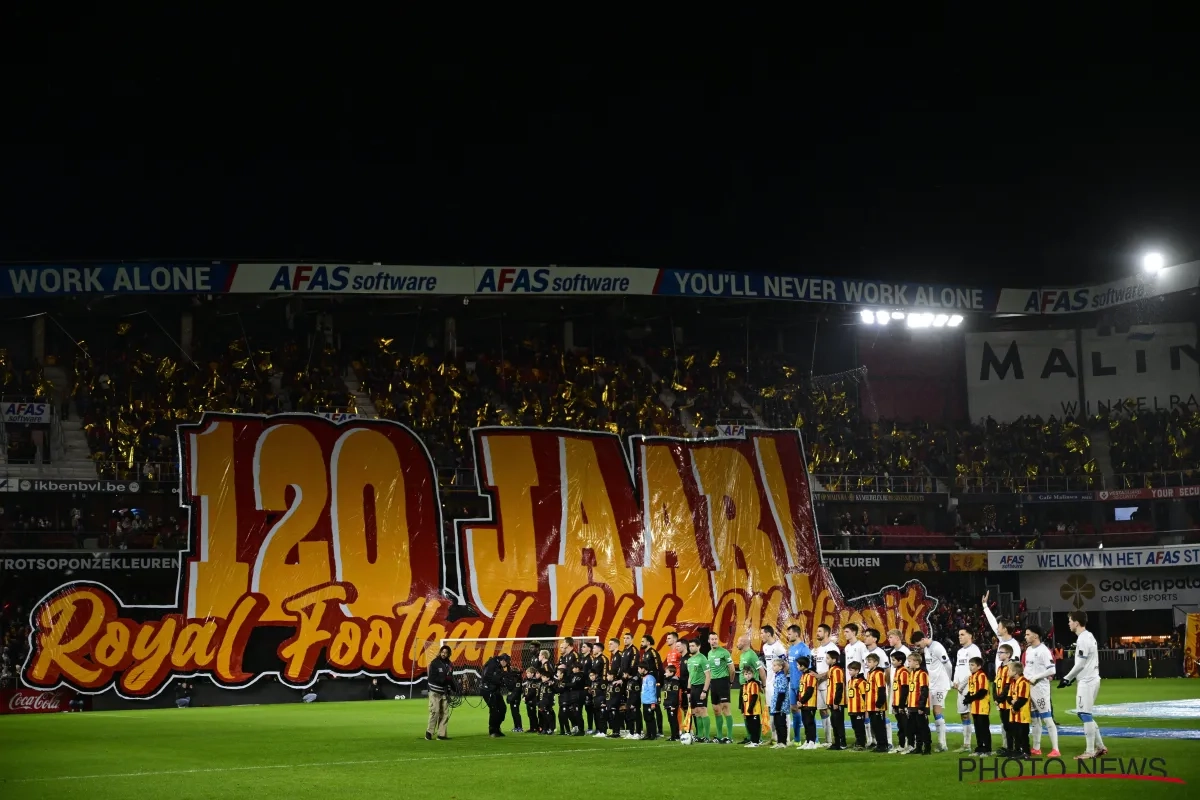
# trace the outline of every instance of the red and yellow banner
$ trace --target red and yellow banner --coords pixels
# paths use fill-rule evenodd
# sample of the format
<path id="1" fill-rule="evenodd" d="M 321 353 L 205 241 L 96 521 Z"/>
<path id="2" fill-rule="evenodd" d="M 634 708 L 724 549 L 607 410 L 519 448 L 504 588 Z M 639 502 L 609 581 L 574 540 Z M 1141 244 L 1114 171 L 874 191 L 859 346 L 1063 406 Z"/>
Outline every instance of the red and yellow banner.
<path id="1" fill-rule="evenodd" d="M 190 535 L 175 608 L 127 606 L 103 584 L 82 582 L 65 585 L 43 599 L 33 611 L 34 647 L 22 674 L 25 684 L 42 689 L 65 685 L 90 693 L 114 687 L 123 698 L 153 697 L 175 677 L 204 675 L 229 688 L 245 687 L 266 674 L 298 688 L 312 683 L 317 671 L 387 676 L 403 683 L 421 678 L 431 645 L 445 639 L 526 637 L 532 625 L 551 624 L 563 635 L 653 634 L 710 628 L 724 637 L 768 625 L 798 624 L 810 639 L 818 624 L 925 630 L 934 603 L 918 581 L 846 602 L 821 562 L 801 441 L 796 431 L 748 431 L 745 439 L 693 440 L 636 437 L 625 443 L 616 435 L 560 429 L 482 428 L 472 431 L 478 491 L 491 500 L 488 519 L 444 521 L 433 461 L 418 435 L 396 422 L 356 419 L 337 423 L 311 415 L 258 416 L 206 414 L 198 424 L 180 426 L 181 504 L 190 511 Z M 271 641 L 271 665 L 250 667 L 245 658 L 251 641 Z M 498 650 L 485 642 L 455 656 L 484 660 Z"/>

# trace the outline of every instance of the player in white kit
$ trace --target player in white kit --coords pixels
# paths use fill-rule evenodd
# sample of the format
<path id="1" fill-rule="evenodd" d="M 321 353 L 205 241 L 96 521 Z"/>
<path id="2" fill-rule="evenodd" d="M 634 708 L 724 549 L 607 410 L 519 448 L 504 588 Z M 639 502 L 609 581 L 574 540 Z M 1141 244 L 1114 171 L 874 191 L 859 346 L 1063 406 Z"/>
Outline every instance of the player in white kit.
<path id="1" fill-rule="evenodd" d="M 930 706 L 934 717 L 938 741 L 934 752 L 944 752 L 948 750 L 946 742 L 946 725 L 944 717 L 945 700 L 952 683 L 952 666 L 945 648 L 939 643 L 932 640 L 931 636 L 918 631 L 912 635 L 910 641 L 921 649 L 929 679 Z"/>
<path id="2" fill-rule="evenodd" d="M 829 667 L 825 657 L 827 652 L 835 652 L 840 653 L 838 646 L 831 638 L 831 627 L 821 624 L 817 628 L 815 645 L 812 649 L 812 662 L 818 678 L 817 706 L 824 731 L 824 746 L 829 747 L 832 743 L 832 729 L 829 723 L 829 712 L 827 706 L 827 675 Z"/>
<path id="3" fill-rule="evenodd" d="M 1013 659 L 1021 660 L 1021 647 L 1019 642 L 1011 635 L 1015 625 L 1007 619 L 997 619 L 988 605 L 989 592 L 982 596 L 983 609 L 987 620 L 993 632 L 999 638 L 999 644 L 1008 644 L 1012 649 Z M 997 653 L 994 666 L 997 670 L 1001 664 L 997 644 Z"/>
<path id="4" fill-rule="evenodd" d="M 982 603 L 985 616 L 992 630 L 996 635 L 999 641 L 996 650 L 996 656 L 993 675 L 997 675 L 1002 662 L 999 653 L 999 645 L 1008 645 L 1012 651 L 1012 659 L 1020 661 L 1022 652 L 1020 644 L 1012 635 L 1015 625 L 1009 620 L 996 618 L 990 608 L 988 603 L 990 591 L 982 595 Z M 1003 746 L 1006 750 L 1009 746 L 1007 730 L 1001 733 Z"/>
<path id="5" fill-rule="evenodd" d="M 1024 675 L 1031 685 L 1031 756 L 1041 756 L 1041 739 L 1043 724 L 1050 737 L 1051 751 L 1047 757 L 1053 758 L 1061 755 L 1058 748 L 1058 730 L 1052 714 L 1051 685 L 1056 672 L 1053 656 L 1048 646 L 1043 643 L 1043 630 L 1037 626 L 1029 626 L 1025 633 L 1027 648 L 1025 656 Z"/>
<path id="6" fill-rule="evenodd" d="M 765 698 L 774 698 L 774 661 L 780 657 L 786 661 L 787 649 L 777 635 L 773 626 L 767 625 L 762 627 L 760 631 L 763 643 L 762 656 L 762 665 L 766 671 Z M 772 724 L 770 734 L 773 742 L 777 736 Z"/>
<path id="7" fill-rule="evenodd" d="M 953 677 L 953 683 L 956 690 L 956 708 L 962 724 L 963 742 L 959 752 L 972 753 L 971 740 L 973 725 L 970 704 L 964 697 L 968 692 L 968 683 L 970 679 L 970 659 L 983 657 L 980 650 L 974 643 L 972 634 L 964 628 L 959 630 L 958 637 L 960 646 L 956 653 Z"/>
<path id="8" fill-rule="evenodd" d="M 1092 715 L 1100 683 L 1098 651 L 1095 638 L 1086 628 L 1088 614 L 1084 611 L 1074 611 L 1069 613 L 1069 628 L 1076 635 L 1075 658 L 1073 667 L 1058 685 L 1064 689 L 1073 682 L 1078 681 L 1076 693 L 1076 708 L 1071 711 L 1078 715 L 1083 723 L 1086 745 L 1085 752 L 1077 756 L 1075 760 L 1086 760 L 1105 755 L 1108 751 L 1104 744 L 1097 724 Z"/>

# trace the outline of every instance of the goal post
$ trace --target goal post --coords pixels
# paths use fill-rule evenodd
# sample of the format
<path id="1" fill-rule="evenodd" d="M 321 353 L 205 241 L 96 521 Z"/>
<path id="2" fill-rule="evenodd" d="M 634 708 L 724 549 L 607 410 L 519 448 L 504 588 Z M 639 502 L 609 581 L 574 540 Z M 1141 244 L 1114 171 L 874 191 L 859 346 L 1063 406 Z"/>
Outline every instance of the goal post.
<path id="1" fill-rule="evenodd" d="M 434 657 L 443 646 L 449 646 L 451 650 L 450 659 L 454 674 L 458 679 L 464 695 L 479 695 L 479 680 L 484 664 L 492 657 L 506 654 L 510 656 L 511 664 L 523 674 L 527 667 L 537 663 L 539 653 L 544 650 L 549 651 L 549 662 L 555 664 L 567 637 L 574 641 L 577 651 L 581 646 L 601 642 L 599 636 L 577 636 L 569 637 L 557 636 L 552 637 L 496 638 L 445 638 L 426 646 L 433 651 L 427 653 L 426 663 Z"/>

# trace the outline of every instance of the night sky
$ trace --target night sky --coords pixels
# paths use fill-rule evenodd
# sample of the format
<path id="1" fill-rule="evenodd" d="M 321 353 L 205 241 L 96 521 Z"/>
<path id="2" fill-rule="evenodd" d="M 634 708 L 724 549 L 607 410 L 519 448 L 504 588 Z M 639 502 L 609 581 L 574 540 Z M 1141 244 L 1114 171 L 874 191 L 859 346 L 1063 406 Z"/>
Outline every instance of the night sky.
<path id="1" fill-rule="evenodd" d="M 582 44 L 447 43 L 413 30 L 374 37 L 370 20 L 322 25 L 320 37 L 206 28 L 204 20 L 163 19 L 170 32 L 152 36 L 106 17 L 75 20 L 41 16 L 19 10 L 5 23 L 1 259 L 264 258 L 450 264 L 536 264 L 722 268 L 1019 286 L 1101 281 L 1136 270 L 1141 250 L 1157 247 L 1171 264 L 1200 257 L 1200 146 L 1190 50 L 1160 39 L 1072 47 L 1054 39 L 992 46 L 958 35 L 815 44 L 806 36 L 786 50 L 713 46 L 684 53 L 658 43 L 652 50 Z"/>

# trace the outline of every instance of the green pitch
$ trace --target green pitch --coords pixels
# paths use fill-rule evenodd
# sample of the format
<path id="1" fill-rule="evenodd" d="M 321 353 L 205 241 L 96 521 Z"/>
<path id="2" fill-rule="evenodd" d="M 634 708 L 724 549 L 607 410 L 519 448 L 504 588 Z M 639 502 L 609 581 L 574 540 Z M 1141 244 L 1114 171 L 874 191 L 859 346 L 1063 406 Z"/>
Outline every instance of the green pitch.
<path id="1" fill-rule="evenodd" d="M 1105 738 L 1112 758 L 1163 759 L 1168 774 L 1190 785 L 1103 780 L 1052 781 L 1045 786 L 1010 783 L 959 785 L 959 758 L 954 752 L 925 757 L 695 745 L 510 734 L 500 741 L 486 738 L 485 712 L 465 706 L 453 712 L 450 741 L 424 741 L 424 700 L 17 716 L 0 716 L 0 797 L 10 800 L 38 797 L 135 798 L 143 800 L 225 797 L 284 798 L 544 798 L 600 796 L 617 788 L 648 797 L 694 797 L 718 787 L 727 792 L 761 791 L 765 780 L 821 780 L 842 796 L 879 796 L 903 786 L 920 792 L 924 800 L 959 799 L 964 791 L 1009 798 L 1013 790 L 1086 793 L 1090 800 L 1126 799 L 1134 792 L 1150 797 L 1190 798 L 1200 785 L 1200 741 Z M 1101 703 L 1200 698 L 1200 681 L 1162 680 L 1105 681 Z M 1197 721 L 1098 718 L 1102 729 L 1118 727 L 1197 728 Z M 1073 706 L 1073 689 L 1055 694 L 1056 717 L 1061 724 L 1078 724 L 1066 711 Z M 1082 736 L 1062 737 L 1061 748 L 1072 772 L 1071 756 L 1083 750 Z M 952 750 L 962 742 L 952 714 L 948 740 Z"/>

